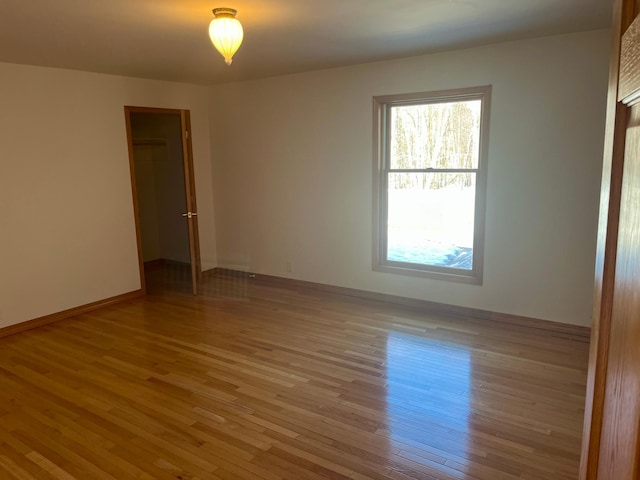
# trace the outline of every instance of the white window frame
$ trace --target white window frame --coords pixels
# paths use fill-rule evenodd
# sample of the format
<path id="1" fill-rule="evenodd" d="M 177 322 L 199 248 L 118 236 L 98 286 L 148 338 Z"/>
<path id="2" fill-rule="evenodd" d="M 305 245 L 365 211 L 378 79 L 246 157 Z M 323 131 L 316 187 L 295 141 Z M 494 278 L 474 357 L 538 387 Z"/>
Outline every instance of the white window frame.
<path id="1" fill-rule="evenodd" d="M 491 96 L 491 86 L 482 86 L 461 89 L 382 96 L 376 96 L 373 100 L 373 109 L 374 129 L 373 136 L 374 170 L 373 267 L 374 271 L 409 275 L 474 284 L 482 284 L 483 278 L 486 194 L 489 133 L 489 123 Z M 454 172 L 460 171 L 474 172 L 476 176 L 473 253 L 473 265 L 471 270 L 387 260 L 388 177 L 390 173 L 407 172 L 417 173 Z M 463 101 L 481 100 L 480 139 L 478 169 L 390 169 L 390 139 L 391 131 L 388 127 L 391 107 Z"/>

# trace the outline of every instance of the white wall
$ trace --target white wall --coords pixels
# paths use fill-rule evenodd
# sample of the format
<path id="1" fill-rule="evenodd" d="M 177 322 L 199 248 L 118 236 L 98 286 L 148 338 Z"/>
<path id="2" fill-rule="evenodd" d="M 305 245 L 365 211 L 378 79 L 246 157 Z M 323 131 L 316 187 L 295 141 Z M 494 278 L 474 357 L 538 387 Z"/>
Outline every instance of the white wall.
<path id="1" fill-rule="evenodd" d="M 606 95 L 610 31 L 590 32 L 507 43 L 446 53 L 227 85 L 211 87 L 211 134 L 219 266 L 245 269 L 256 272 L 580 325 L 590 325 L 595 243 Z M 493 84 L 491 113 L 484 284 L 476 286 L 372 272 L 372 96 L 446 89 Z M 287 273 L 286 262 L 293 262 L 293 273 Z"/>
<path id="2" fill-rule="evenodd" d="M 0 328 L 139 289 L 138 265 L 123 105 L 190 109 L 199 214 L 200 238 L 203 268 L 216 266 L 216 255 L 211 174 L 207 88 L 188 85 L 37 67 L 0 63 L 0 269 Z"/>

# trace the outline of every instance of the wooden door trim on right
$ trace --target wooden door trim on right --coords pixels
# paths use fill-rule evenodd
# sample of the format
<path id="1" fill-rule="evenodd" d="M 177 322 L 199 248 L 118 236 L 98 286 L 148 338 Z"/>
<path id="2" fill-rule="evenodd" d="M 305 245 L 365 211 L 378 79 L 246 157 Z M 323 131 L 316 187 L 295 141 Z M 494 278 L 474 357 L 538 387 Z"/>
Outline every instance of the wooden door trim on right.
<path id="1" fill-rule="evenodd" d="M 183 164 L 185 173 L 185 184 L 187 207 L 187 212 L 196 212 L 196 216 L 188 219 L 191 269 L 193 294 L 197 296 L 201 275 L 200 252 L 198 239 L 199 237 L 196 196 L 195 195 L 195 179 L 192 158 L 191 128 L 189 111 L 183 110 L 181 112 Z"/>
<path id="2" fill-rule="evenodd" d="M 601 446 L 610 348 L 619 227 L 628 108 L 618 101 L 619 87 L 621 41 L 622 35 L 633 21 L 635 14 L 635 2 L 631 0 L 614 0 L 613 9 L 613 18 L 612 47 L 610 61 L 609 84 L 601 192 L 601 196 L 596 257 L 596 270 L 594 290 L 594 307 L 585 410 L 585 415 L 579 480 L 597 480 Z"/>

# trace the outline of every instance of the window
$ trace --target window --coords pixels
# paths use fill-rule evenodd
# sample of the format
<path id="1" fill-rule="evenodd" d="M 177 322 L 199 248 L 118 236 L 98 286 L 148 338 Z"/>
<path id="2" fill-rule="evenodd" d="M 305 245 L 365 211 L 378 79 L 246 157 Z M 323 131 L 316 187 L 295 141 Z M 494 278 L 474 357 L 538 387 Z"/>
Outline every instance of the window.
<path id="1" fill-rule="evenodd" d="M 410 274 L 477 284 L 482 283 L 485 197 L 486 193 L 488 130 L 491 86 L 466 89 L 413 94 L 374 97 L 374 161 L 375 165 L 374 210 L 374 270 Z"/>

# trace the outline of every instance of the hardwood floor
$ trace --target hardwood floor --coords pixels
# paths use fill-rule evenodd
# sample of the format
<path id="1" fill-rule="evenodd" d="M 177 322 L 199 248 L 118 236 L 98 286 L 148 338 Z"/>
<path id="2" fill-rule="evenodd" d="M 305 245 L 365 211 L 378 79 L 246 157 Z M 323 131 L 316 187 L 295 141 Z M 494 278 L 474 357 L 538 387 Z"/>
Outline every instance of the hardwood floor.
<path id="1" fill-rule="evenodd" d="M 318 292 L 285 290 L 240 277 L 207 277 L 201 297 L 190 296 L 179 271 L 151 274 L 149 296 L 0 340 L 0 479 L 183 479 L 389 479 L 576 480 L 578 470 L 588 350 L 587 338 L 495 322 L 432 315 L 408 308 Z"/>

